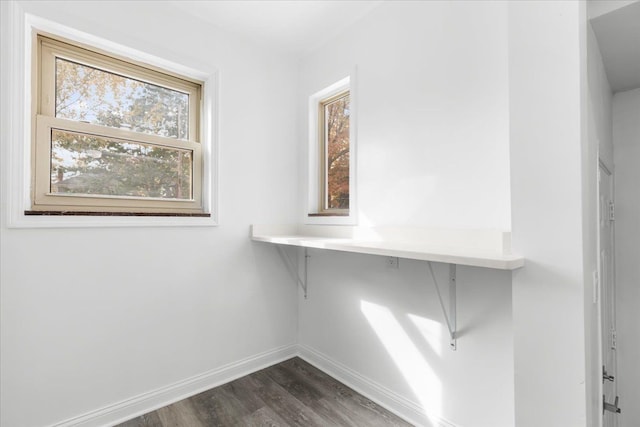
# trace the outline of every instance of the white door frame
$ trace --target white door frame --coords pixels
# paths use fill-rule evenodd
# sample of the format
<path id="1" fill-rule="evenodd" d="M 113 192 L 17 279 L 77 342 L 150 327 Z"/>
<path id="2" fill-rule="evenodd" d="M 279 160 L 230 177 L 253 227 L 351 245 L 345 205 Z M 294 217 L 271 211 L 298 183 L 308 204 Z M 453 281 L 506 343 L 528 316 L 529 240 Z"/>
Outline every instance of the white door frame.
<path id="1" fill-rule="evenodd" d="M 597 244 L 598 268 L 598 322 L 600 330 L 600 348 L 601 364 L 607 371 L 607 375 L 615 377 L 613 381 L 603 380 L 601 393 L 608 403 L 613 403 L 617 394 L 617 385 L 615 379 L 617 375 L 617 360 L 615 346 L 615 322 L 616 318 L 615 305 L 615 237 L 614 230 L 615 224 L 611 218 L 609 205 L 614 199 L 614 177 L 612 173 L 603 161 L 599 158 L 598 171 L 598 187 L 597 191 L 598 211 L 597 219 L 598 223 Z M 610 221 L 610 231 L 607 236 L 610 253 L 607 265 L 603 265 L 603 249 L 607 243 L 602 241 L 601 225 L 603 220 Z M 603 413 L 602 426 L 607 427 L 618 427 L 618 415 L 608 411 Z M 609 183 L 609 199 L 603 202 L 601 198 L 601 180 L 605 179 L 605 175 Z M 604 379 L 604 370 L 602 374 Z"/>

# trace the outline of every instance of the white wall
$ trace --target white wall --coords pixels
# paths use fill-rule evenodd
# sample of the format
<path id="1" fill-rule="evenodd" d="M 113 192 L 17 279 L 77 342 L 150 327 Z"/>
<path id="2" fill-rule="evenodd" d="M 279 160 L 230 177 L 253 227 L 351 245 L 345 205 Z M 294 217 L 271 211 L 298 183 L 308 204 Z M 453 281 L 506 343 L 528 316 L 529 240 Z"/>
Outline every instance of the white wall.
<path id="1" fill-rule="evenodd" d="M 640 424 L 640 408 L 637 404 L 640 400 L 640 368 L 638 364 L 640 357 L 640 317 L 637 310 L 640 305 L 640 263 L 638 263 L 638 247 L 640 240 L 640 196 L 637 191 L 640 181 L 640 88 L 631 91 L 616 93 L 613 100 L 613 138 L 614 142 L 616 219 L 615 223 L 616 255 L 616 282 L 618 365 L 618 390 L 622 412 L 619 416 L 620 427 L 632 427 Z"/>
<path id="2" fill-rule="evenodd" d="M 583 174 L 583 158 L 590 156 L 585 145 L 586 91 L 586 14 L 584 2 L 509 2 L 510 142 L 511 168 L 512 226 L 514 250 L 526 257 L 526 267 L 513 273 L 513 319 L 515 386 L 515 422 L 518 427 L 562 427 L 587 425 L 587 396 L 585 384 L 585 331 L 588 321 L 585 314 L 585 267 L 583 249 L 583 224 L 589 204 L 582 199 L 590 184 Z"/>
<path id="3" fill-rule="evenodd" d="M 295 131 L 290 117 L 295 116 L 296 64 L 289 59 L 249 46 L 161 2 L 22 2 L 18 5 L 28 12 L 172 61 L 220 71 L 220 226 L 187 228 L 7 229 L 5 220 L 6 192 L 3 187 L 1 255 L 1 426 L 47 426 L 175 383 L 296 342 L 296 290 L 273 248 L 248 241 L 249 223 L 292 222 L 295 218 L 295 181 L 291 179 L 296 168 Z M 7 134 L 2 129 L 3 173 L 7 172 Z M 8 66 L 3 45 L 2 86 L 6 92 Z M 8 3 L 2 2 L 3 32 L 8 28 Z M 2 112 L 22 105 L 7 105 L 3 96 Z"/>
<path id="4" fill-rule="evenodd" d="M 601 53 L 596 36 L 590 24 L 587 32 L 588 52 L 588 70 L 589 92 L 589 120 L 593 127 L 594 134 L 589 135 L 597 138 L 599 145 L 600 158 L 610 170 L 613 170 L 613 147 L 612 110 L 613 94 L 607 78 Z"/>
<path id="5" fill-rule="evenodd" d="M 499 2 L 385 2 L 343 34 L 300 61 L 300 121 L 305 124 L 308 97 L 358 68 L 355 86 L 358 144 L 358 215 L 361 225 L 390 225 L 510 229 L 508 113 L 507 4 Z M 354 378 L 363 378 L 374 383 L 367 391 L 380 387 L 408 406 L 431 413 L 460 426 L 513 426 L 513 369 L 510 273 L 472 268 L 459 268 L 458 289 L 460 338 L 455 353 L 448 348 L 448 334 L 425 263 L 401 260 L 399 270 L 388 269 L 381 257 L 311 251 L 308 300 L 300 299 L 300 343 L 311 352 L 333 361 L 326 366 Z M 448 274 L 445 265 L 436 265 L 440 280 L 446 284 Z M 300 168 L 301 194 L 306 191 L 306 170 Z M 403 412 L 428 426 L 430 421 L 407 410 Z M 307 162 L 306 147 L 301 143 L 300 162 Z M 301 142 L 306 141 L 307 130 L 304 125 L 299 132 Z"/>
<path id="6" fill-rule="evenodd" d="M 506 47 L 506 5 L 489 2 L 411 2 L 396 1 L 382 5 L 326 46 L 300 61 L 301 124 L 306 124 L 307 97 L 350 74 L 357 65 L 356 85 L 358 132 L 358 201 L 360 225 L 409 224 L 421 226 L 510 229 L 508 137 L 508 81 Z M 306 147 L 302 143 L 301 164 L 306 163 Z M 306 126 L 300 131 L 300 141 L 307 141 Z M 306 180 L 303 170 L 299 178 Z"/>

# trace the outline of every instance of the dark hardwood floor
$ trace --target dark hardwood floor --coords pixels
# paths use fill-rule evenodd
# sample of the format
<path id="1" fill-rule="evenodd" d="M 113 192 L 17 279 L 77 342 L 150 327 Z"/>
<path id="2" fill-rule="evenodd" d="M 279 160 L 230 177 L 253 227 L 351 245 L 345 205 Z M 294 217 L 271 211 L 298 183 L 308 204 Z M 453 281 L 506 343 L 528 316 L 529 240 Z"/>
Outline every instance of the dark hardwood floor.
<path id="1" fill-rule="evenodd" d="M 299 358 L 294 358 L 273 366 L 128 421 L 117 427 L 195 427 L 228 426 L 248 427 L 253 426 L 315 426 L 324 427 L 333 426 L 374 427 L 411 425 Z"/>

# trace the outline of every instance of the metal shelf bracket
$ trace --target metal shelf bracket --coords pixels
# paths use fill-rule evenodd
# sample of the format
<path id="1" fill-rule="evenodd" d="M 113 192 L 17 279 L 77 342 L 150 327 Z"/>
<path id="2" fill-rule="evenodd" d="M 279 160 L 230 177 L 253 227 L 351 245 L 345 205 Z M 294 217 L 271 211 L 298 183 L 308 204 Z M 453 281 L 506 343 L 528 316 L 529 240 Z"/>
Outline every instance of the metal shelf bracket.
<path id="1" fill-rule="evenodd" d="M 285 265 L 291 274 L 296 283 L 300 285 L 304 292 L 304 298 L 307 299 L 308 268 L 309 257 L 307 248 L 304 248 L 304 273 L 303 278 L 300 277 L 298 268 L 297 267 L 297 263 L 293 262 L 285 250 L 279 245 L 275 245 Z"/>
<path id="2" fill-rule="evenodd" d="M 427 263 L 431 277 L 436 289 L 439 301 L 450 335 L 450 348 L 455 351 L 457 348 L 457 323 L 456 300 L 457 293 L 456 290 L 456 264 L 449 264 L 449 279 L 448 283 L 449 287 L 449 309 L 448 314 L 445 307 L 438 282 L 435 276 L 431 262 L 427 260 Z"/>

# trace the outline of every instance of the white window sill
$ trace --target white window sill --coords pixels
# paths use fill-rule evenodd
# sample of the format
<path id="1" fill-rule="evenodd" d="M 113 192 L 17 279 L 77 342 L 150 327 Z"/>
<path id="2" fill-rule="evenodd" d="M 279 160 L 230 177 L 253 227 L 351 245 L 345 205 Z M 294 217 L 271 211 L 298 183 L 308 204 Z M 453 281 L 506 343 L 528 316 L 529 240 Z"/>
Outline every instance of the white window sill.
<path id="1" fill-rule="evenodd" d="M 349 215 L 338 215 L 334 216 L 320 215 L 305 215 L 302 223 L 309 225 L 350 225 L 352 226 L 357 225 L 357 220 L 354 214 L 352 213 Z"/>
<path id="2" fill-rule="evenodd" d="M 218 225 L 217 220 L 214 216 L 208 217 L 182 216 L 102 216 L 54 215 L 26 215 L 23 213 L 7 218 L 7 228 L 97 228 L 122 227 L 209 227 Z"/>

